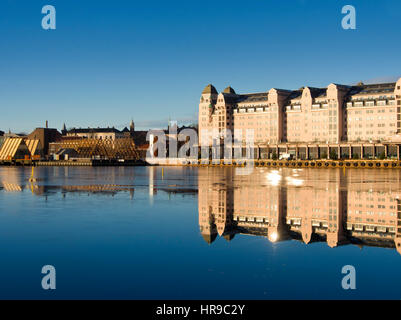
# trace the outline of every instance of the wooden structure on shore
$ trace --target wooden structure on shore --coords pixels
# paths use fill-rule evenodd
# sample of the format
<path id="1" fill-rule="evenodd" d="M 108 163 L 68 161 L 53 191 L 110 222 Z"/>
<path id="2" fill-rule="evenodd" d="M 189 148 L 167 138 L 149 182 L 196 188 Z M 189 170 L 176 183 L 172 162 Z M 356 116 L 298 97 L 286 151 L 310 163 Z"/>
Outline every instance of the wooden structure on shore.
<path id="1" fill-rule="evenodd" d="M 26 161 L 33 160 L 39 160 L 43 155 L 42 147 L 40 141 L 36 139 L 29 139 L 21 137 L 14 137 L 10 138 L 7 138 L 2 145 L 0 151 L 0 161 L 13 161 L 22 160 Z"/>
<path id="2" fill-rule="evenodd" d="M 101 159 L 111 159 L 139 160 L 139 154 L 137 150 L 133 138 L 106 139 L 84 138 L 63 138 L 60 142 L 52 143 L 50 148 L 57 149 L 57 152 L 67 149 L 74 150 L 77 152 L 76 158 Z"/>

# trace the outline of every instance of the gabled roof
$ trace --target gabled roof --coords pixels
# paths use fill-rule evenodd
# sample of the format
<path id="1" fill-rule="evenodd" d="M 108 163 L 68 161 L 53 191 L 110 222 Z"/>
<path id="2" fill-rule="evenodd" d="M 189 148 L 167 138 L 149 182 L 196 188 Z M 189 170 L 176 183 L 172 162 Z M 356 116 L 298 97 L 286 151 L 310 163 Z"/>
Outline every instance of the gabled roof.
<path id="1" fill-rule="evenodd" d="M 326 96 L 327 89 L 326 88 L 322 88 L 308 87 L 310 91 L 313 98 L 314 98 L 321 96 Z"/>

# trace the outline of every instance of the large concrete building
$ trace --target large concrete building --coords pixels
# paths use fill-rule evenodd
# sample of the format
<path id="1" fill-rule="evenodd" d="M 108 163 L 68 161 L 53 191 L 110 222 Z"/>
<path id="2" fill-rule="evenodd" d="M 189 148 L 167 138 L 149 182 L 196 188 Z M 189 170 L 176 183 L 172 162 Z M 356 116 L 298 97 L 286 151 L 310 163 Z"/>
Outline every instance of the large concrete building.
<path id="1" fill-rule="evenodd" d="M 271 89 L 267 92 L 246 94 L 237 94 L 230 86 L 219 94 L 213 85 L 206 86 L 201 95 L 199 107 L 199 120 L 200 144 L 211 144 L 211 138 L 206 139 L 202 138 L 202 130 L 216 131 L 223 133 L 226 129 L 230 129 L 232 133 L 238 129 L 242 130 L 242 140 L 245 141 L 247 130 L 252 129 L 255 144 L 310 143 L 377 142 L 390 142 L 401 138 L 401 77 L 397 82 L 366 85 L 362 83 L 354 86 L 341 85 L 332 83 L 326 88 L 303 87 L 298 90 Z"/>

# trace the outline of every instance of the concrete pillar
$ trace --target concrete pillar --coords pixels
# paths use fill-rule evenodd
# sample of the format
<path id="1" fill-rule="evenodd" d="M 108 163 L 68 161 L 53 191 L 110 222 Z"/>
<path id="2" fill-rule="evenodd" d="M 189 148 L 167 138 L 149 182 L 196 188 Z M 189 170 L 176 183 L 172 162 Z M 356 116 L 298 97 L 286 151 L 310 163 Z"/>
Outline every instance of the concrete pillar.
<path id="1" fill-rule="evenodd" d="M 400 160 L 400 145 L 397 145 L 397 160 Z"/>
<path id="2" fill-rule="evenodd" d="M 353 146 L 349 145 L 349 159 L 352 159 L 352 147 Z"/>
<path id="3" fill-rule="evenodd" d="M 338 146 L 337 159 L 340 159 L 341 157 L 341 148 L 339 144 Z"/>
<path id="4" fill-rule="evenodd" d="M 305 153 L 306 151 L 306 160 L 309 160 L 309 147 L 307 144 L 306 149 Z"/>
<path id="5" fill-rule="evenodd" d="M 328 144 L 327 149 L 327 159 L 330 159 L 330 147 Z"/>
<path id="6" fill-rule="evenodd" d="M 277 160 L 279 157 L 279 147 L 280 146 L 276 145 L 276 150 Z"/>
<path id="7" fill-rule="evenodd" d="M 295 157 L 297 161 L 299 158 L 299 148 L 297 144 L 295 151 L 296 151 L 296 156 Z"/>
<path id="8" fill-rule="evenodd" d="M 384 150 L 385 158 L 387 158 L 388 154 L 388 145 L 384 145 Z"/>

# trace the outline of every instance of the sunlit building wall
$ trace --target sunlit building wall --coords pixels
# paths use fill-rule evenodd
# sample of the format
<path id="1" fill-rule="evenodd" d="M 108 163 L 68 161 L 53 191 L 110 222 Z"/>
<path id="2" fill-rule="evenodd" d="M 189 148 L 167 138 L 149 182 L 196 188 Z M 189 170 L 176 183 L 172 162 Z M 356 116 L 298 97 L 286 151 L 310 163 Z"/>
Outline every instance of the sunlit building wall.
<path id="1" fill-rule="evenodd" d="M 362 83 L 354 86 L 331 84 L 326 88 L 305 87 L 295 90 L 271 89 L 263 93 L 238 94 L 229 86 L 219 94 L 214 86 L 210 84 L 203 90 L 200 100 L 199 109 L 199 121 L 200 143 L 211 144 L 211 139 L 201 135 L 202 130 L 214 131 L 223 134 L 227 128 L 232 134 L 236 130 L 242 133 L 242 141 L 245 142 L 247 131 L 252 130 L 253 134 L 253 139 L 256 144 L 276 144 L 284 142 L 299 143 L 331 143 L 369 141 L 392 141 L 395 137 L 400 139 L 401 127 L 401 78 L 395 83 L 372 84 L 366 85 Z"/>

